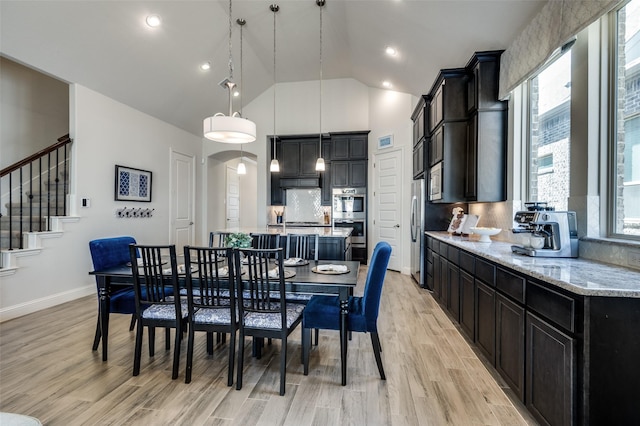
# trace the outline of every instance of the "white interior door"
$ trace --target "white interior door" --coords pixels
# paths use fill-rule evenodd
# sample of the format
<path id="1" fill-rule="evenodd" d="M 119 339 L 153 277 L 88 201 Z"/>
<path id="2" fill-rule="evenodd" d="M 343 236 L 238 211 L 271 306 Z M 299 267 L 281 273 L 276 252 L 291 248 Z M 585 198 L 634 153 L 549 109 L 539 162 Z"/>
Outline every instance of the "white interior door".
<path id="1" fill-rule="evenodd" d="M 391 245 L 392 251 L 388 269 L 400 271 L 403 257 L 401 238 L 402 223 L 401 219 L 403 216 L 401 172 L 403 170 L 402 149 L 378 154 L 375 157 L 374 177 L 375 181 L 374 208 L 374 245 L 381 241 L 386 241 Z"/>
<path id="2" fill-rule="evenodd" d="M 240 181 L 236 169 L 231 167 L 227 166 L 226 173 L 226 228 L 238 228 L 240 225 L 239 216 L 240 218 Z"/>
<path id="3" fill-rule="evenodd" d="M 171 210 L 170 224 L 171 228 L 170 233 L 170 243 L 175 245 L 179 251 L 185 245 L 191 245 L 194 243 L 195 231 L 194 222 L 195 200 L 195 156 L 183 154 L 172 150 L 170 155 L 171 161 L 171 187 L 170 198 Z"/>

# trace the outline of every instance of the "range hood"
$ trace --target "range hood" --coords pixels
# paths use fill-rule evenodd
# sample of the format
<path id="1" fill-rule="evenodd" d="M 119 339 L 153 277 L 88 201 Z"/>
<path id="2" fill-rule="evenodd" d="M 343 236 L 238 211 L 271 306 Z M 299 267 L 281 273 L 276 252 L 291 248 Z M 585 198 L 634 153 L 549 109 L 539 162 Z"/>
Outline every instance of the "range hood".
<path id="1" fill-rule="evenodd" d="M 280 178 L 280 188 L 321 188 L 320 182 L 320 178 L 318 177 L 316 178 Z"/>

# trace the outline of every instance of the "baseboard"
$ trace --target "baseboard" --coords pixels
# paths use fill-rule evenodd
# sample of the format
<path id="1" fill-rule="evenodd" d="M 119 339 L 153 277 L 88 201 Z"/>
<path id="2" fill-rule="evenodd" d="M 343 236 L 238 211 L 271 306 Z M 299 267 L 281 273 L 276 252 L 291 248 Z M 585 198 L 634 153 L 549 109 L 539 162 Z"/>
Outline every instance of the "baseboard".
<path id="1" fill-rule="evenodd" d="M 0 309 L 0 323 L 29 314 L 48 308 L 70 301 L 83 297 L 96 294 L 96 289 L 95 285 L 88 285 L 83 287 L 64 292 L 38 299 Z"/>

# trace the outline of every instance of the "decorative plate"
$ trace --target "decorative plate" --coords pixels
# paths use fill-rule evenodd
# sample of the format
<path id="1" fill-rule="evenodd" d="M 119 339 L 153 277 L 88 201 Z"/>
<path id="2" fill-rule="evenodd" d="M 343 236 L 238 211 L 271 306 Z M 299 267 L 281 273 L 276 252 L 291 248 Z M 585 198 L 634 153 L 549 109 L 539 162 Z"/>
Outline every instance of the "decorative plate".
<path id="1" fill-rule="evenodd" d="M 324 269 L 318 269 L 318 267 L 317 266 L 312 268 L 312 272 L 320 274 L 325 274 L 329 275 L 334 274 L 345 274 L 350 272 L 349 269 L 345 270 L 341 269 L 328 268 L 326 267 L 339 266 L 345 266 L 343 265 L 322 265 L 326 268 Z"/>

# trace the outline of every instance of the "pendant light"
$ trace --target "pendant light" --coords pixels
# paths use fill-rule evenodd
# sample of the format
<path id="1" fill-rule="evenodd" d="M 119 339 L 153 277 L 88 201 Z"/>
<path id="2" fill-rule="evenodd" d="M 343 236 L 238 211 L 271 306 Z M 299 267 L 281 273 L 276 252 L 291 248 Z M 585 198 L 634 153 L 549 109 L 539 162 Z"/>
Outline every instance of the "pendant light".
<path id="1" fill-rule="evenodd" d="M 233 79 L 232 46 L 232 0 L 229 0 L 229 77 L 220 82 L 219 85 L 228 90 L 229 108 L 229 115 L 227 116 L 221 113 L 217 113 L 210 117 L 204 119 L 203 126 L 205 138 L 215 141 L 226 143 L 244 143 L 256 141 L 256 127 L 255 123 L 249 120 L 242 118 L 240 114 L 233 112 L 232 101 L 232 93 L 235 86 Z"/>
<path id="2" fill-rule="evenodd" d="M 243 96 L 242 94 L 244 90 L 243 81 L 243 28 L 246 23 L 246 20 L 239 18 L 236 21 L 239 26 L 240 24 L 240 90 L 240 114 L 242 114 L 243 102 Z M 243 144 L 240 144 L 241 150 L 241 156 L 240 161 L 237 167 L 237 175 L 246 175 L 247 171 L 246 166 L 243 161 Z"/>
<path id="3" fill-rule="evenodd" d="M 316 4 L 320 7 L 320 56 L 320 71 L 319 78 L 320 90 L 319 97 L 320 101 L 319 106 L 319 156 L 316 163 L 315 170 L 318 171 L 325 171 L 325 163 L 322 157 L 322 9 L 325 3 L 325 0 L 316 0 Z"/>
<path id="4" fill-rule="evenodd" d="M 273 147 L 272 146 L 273 157 L 270 164 L 270 172 L 274 173 L 278 173 L 280 170 L 279 162 L 278 162 L 276 154 L 276 142 L 277 138 L 276 133 L 276 82 L 277 84 L 276 75 L 276 14 L 279 10 L 279 6 L 275 4 L 270 5 L 270 9 L 273 13 L 273 73 L 274 77 L 273 94 L 273 135 L 272 139 Z"/>

